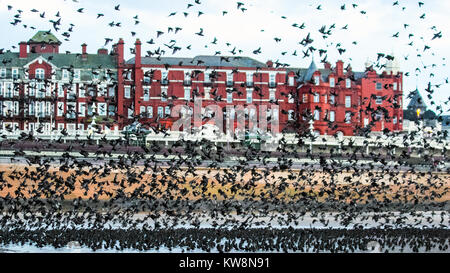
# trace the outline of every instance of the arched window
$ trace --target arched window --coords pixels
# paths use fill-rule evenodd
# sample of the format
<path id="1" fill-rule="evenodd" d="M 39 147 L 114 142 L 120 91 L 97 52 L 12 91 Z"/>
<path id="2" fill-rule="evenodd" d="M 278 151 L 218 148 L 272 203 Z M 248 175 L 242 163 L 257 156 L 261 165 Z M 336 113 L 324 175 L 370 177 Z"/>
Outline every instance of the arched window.
<path id="1" fill-rule="evenodd" d="M 42 81 L 45 77 L 45 70 L 41 68 L 39 68 L 35 70 L 35 78 L 37 79 L 41 79 Z"/>

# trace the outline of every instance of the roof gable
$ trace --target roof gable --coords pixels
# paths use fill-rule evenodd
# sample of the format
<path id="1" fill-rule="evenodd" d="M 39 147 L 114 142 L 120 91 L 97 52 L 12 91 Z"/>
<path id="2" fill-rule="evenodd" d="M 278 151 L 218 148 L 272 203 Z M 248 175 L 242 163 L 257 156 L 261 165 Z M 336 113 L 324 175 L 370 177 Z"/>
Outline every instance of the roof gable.
<path id="1" fill-rule="evenodd" d="M 47 31 L 39 31 L 27 42 L 30 43 L 37 43 L 56 44 L 61 44 L 61 43 L 51 32 Z"/>

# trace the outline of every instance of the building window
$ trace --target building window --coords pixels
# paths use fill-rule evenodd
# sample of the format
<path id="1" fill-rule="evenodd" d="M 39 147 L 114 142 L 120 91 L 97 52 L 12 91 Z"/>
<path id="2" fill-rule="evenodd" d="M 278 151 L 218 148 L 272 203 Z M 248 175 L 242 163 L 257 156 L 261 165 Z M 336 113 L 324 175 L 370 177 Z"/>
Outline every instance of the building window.
<path id="1" fill-rule="evenodd" d="M 84 87 L 80 87 L 79 90 L 79 97 L 81 98 L 85 98 L 86 96 L 86 91 Z"/>
<path id="2" fill-rule="evenodd" d="M 290 92 L 288 95 L 288 103 L 294 103 L 294 97 Z"/>
<path id="3" fill-rule="evenodd" d="M 189 87 L 185 87 L 184 90 L 184 99 L 186 100 L 190 100 L 191 88 Z"/>
<path id="4" fill-rule="evenodd" d="M 397 120 L 398 121 L 396 116 L 394 116 L 393 119 L 393 124 L 397 124 Z"/>
<path id="5" fill-rule="evenodd" d="M 316 76 L 314 77 L 315 83 L 315 85 L 320 85 L 320 76 Z"/>
<path id="6" fill-rule="evenodd" d="M 210 77 L 210 72 L 204 72 L 204 82 L 206 83 L 210 83 L 211 82 Z"/>
<path id="7" fill-rule="evenodd" d="M 278 120 L 279 118 L 279 114 L 278 109 L 273 109 L 272 112 L 272 116 L 273 120 Z"/>
<path id="8" fill-rule="evenodd" d="M 19 77 L 19 72 L 18 68 L 13 68 L 12 71 L 12 78 L 14 79 L 18 79 Z"/>
<path id="9" fill-rule="evenodd" d="M 335 95 L 330 95 L 330 103 L 331 105 L 335 105 Z"/>
<path id="10" fill-rule="evenodd" d="M 66 105 L 67 108 L 66 113 L 67 118 L 72 118 L 70 119 L 76 118 L 76 103 L 74 102 L 68 102 Z M 37 108 L 38 110 L 39 113 L 39 108 Z"/>
<path id="11" fill-rule="evenodd" d="M 98 103 L 97 106 L 97 111 L 98 115 L 102 116 L 106 116 L 107 114 L 107 104 L 105 103 Z"/>
<path id="12" fill-rule="evenodd" d="M 319 103 L 320 101 L 320 94 L 316 93 L 314 93 L 314 103 Z"/>
<path id="13" fill-rule="evenodd" d="M 166 116 L 170 116 L 171 112 L 170 106 L 166 106 L 165 109 L 165 114 Z"/>
<path id="14" fill-rule="evenodd" d="M 45 96 L 45 84 L 43 83 L 37 83 L 36 86 L 36 97 L 39 98 L 44 98 Z"/>
<path id="15" fill-rule="evenodd" d="M 18 115 L 19 113 L 19 103 L 18 101 L 14 101 L 13 110 L 14 108 L 14 115 Z"/>
<path id="16" fill-rule="evenodd" d="M 163 118 L 164 116 L 164 108 L 161 106 L 159 106 L 157 112 L 158 112 L 158 116 L 159 118 Z"/>
<path id="17" fill-rule="evenodd" d="M 249 72 L 246 73 L 246 78 L 247 86 L 253 86 L 253 73 Z"/>
<path id="18" fill-rule="evenodd" d="M 232 103 L 233 101 L 233 93 L 230 89 L 230 91 L 227 91 L 227 103 Z"/>
<path id="19" fill-rule="evenodd" d="M 6 68 L 0 68 L 0 78 L 6 78 Z"/>
<path id="20" fill-rule="evenodd" d="M 150 95 L 150 88 L 148 87 L 144 87 L 143 90 L 143 100 L 145 101 L 149 101 Z"/>
<path id="21" fill-rule="evenodd" d="M 139 114 L 142 116 L 145 114 L 146 108 L 145 106 L 140 106 L 140 110 Z"/>
<path id="22" fill-rule="evenodd" d="M 351 96 L 346 96 L 345 99 L 345 106 L 346 108 L 350 108 L 351 106 Z"/>
<path id="23" fill-rule="evenodd" d="M 272 88 L 276 87 L 276 74 L 274 73 L 270 73 L 269 76 L 269 87 Z"/>
<path id="24" fill-rule="evenodd" d="M 64 114 L 64 102 L 58 102 L 57 105 L 57 116 L 62 117 Z M 33 110 L 34 112 L 34 109 Z"/>
<path id="25" fill-rule="evenodd" d="M 336 78 L 332 77 L 329 79 L 330 85 L 330 87 L 335 87 L 335 79 Z"/>
<path id="26" fill-rule="evenodd" d="M 99 78 L 99 71 L 98 70 L 94 70 L 93 72 L 92 70 L 92 79 L 94 80 L 98 80 Z"/>
<path id="27" fill-rule="evenodd" d="M 382 88 L 382 83 L 378 82 L 376 84 L 376 90 L 381 90 Z"/>
<path id="28" fill-rule="evenodd" d="M 153 116 L 153 107 L 151 106 L 147 106 L 147 114 L 148 118 L 152 118 Z"/>
<path id="29" fill-rule="evenodd" d="M 75 80 L 79 81 L 81 78 L 81 70 L 79 69 L 75 69 L 74 72 L 74 80 Z"/>
<path id="30" fill-rule="evenodd" d="M 252 103 L 252 98 L 253 100 L 252 95 L 252 90 L 247 90 L 247 103 Z"/>
<path id="31" fill-rule="evenodd" d="M 29 112 L 28 115 L 31 116 L 35 116 L 35 102 L 33 101 L 32 100 L 28 106 L 29 110 L 28 108 Z"/>
<path id="32" fill-rule="evenodd" d="M 62 80 L 69 80 L 69 71 L 66 69 L 62 69 Z"/>
<path id="33" fill-rule="evenodd" d="M 227 86 L 232 86 L 233 84 L 233 73 L 231 72 L 227 72 L 226 75 Z"/>
<path id="34" fill-rule="evenodd" d="M 186 85 L 190 85 L 191 83 L 191 75 L 190 71 L 189 71 L 185 73 L 184 76 L 184 84 Z"/>
<path id="35" fill-rule="evenodd" d="M 129 86 L 125 86 L 124 89 L 124 97 L 128 99 L 129 98 L 131 97 L 131 87 Z"/>
<path id="36" fill-rule="evenodd" d="M 275 102 L 276 100 L 275 91 L 271 91 L 273 90 L 269 91 L 269 99 L 271 102 Z"/>
<path id="37" fill-rule="evenodd" d="M 314 120 L 318 121 L 319 119 L 320 121 L 320 111 L 318 110 L 314 110 Z"/>
<path id="38" fill-rule="evenodd" d="M 63 85 L 59 84 L 58 86 L 58 90 L 57 93 L 58 97 L 62 97 L 60 98 L 64 97 L 64 90 Z"/>
<path id="39" fill-rule="evenodd" d="M 397 88 L 397 84 L 395 81 L 393 84 L 393 89 L 395 90 L 399 90 Z"/>
<path id="40" fill-rule="evenodd" d="M 113 105 L 109 105 L 108 108 L 108 116 L 113 117 L 115 116 L 116 111 L 116 107 Z"/>
<path id="41" fill-rule="evenodd" d="M 294 110 L 288 110 L 288 120 L 292 121 L 293 119 L 294 121 L 295 114 Z"/>
<path id="42" fill-rule="evenodd" d="M 39 68 L 35 70 L 35 78 L 37 79 L 44 80 L 45 76 L 45 70 L 41 68 Z"/>
<path id="43" fill-rule="evenodd" d="M 351 88 L 351 80 L 350 79 L 346 79 L 346 88 Z"/>
<path id="44" fill-rule="evenodd" d="M 162 71 L 161 84 L 168 84 L 168 71 Z"/>
<path id="45" fill-rule="evenodd" d="M 294 77 L 289 77 L 288 80 L 289 78 L 288 82 L 289 80 L 289 86 L 294 86 Z"/>
<path id="46" fill-rule="evenodd" d="M 308 101 L 308 95 L 307 94 L 303 94 L 303 103 L 307 103 Z"/>
<path id="47" fill-rule="evenodd" d="M 346 112 L 345 117 L 345 123 L 350 124 L 351 122 L 351 112 Z"/>
<path id="48" fill-rule="evenodd" d="M 327 103 L 328 101 L 328 96 L 326 95 L 324 95 L 324 103 Z"/>
<path id="49" fill-rule="evenodd" d="M 329 121 L 331 122 L 335 122 L 335 111 L 330 111 L 329 114 Z"/>
<path id="50" fill-rule="evenodd" d="M 78 104 L 79 108 L 78 110 L 79 112 L 79 116 L 81 117 L 85 117 L 86 115 L 86 103 L 80 103 Z"/>
<path id="51" fill-rule="evenodd" d="M 15 94 L 16 93 L 15 90 L 13 83 L 8 82 L 6 83 L 5 84 L 5 97 L 10 98 L 14 97 L 13 96 L 13 90 Z"/>
<path id="52" fill-rule="evenodd" d="M 364 127 L 367 127 L 369 124 L 369 119 L 368 118 L 364 118 Z"/>
<path id="53" fill-rule="evenodd" d="M 161 87 L 161 101 L 163 102 L 167 101 L 168 96 L 167 87 Z"/>
<path id="54" fill-rule="evenodd" d="M 382 104 L 382 97 L 381 96 L 377 96 L 376 99 L 376 104 Z"/>

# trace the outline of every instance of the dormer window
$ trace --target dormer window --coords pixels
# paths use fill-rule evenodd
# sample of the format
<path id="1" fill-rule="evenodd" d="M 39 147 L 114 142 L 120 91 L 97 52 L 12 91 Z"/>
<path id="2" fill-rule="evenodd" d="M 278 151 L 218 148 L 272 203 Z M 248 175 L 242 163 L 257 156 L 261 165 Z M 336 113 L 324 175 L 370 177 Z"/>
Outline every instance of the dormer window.
<path id="1" fill-rule="evenodd" d="M 74 71 L 74 80 L 80 80 L 81 76 L 81 70 L 77 69 L 75 70 Z"/>
<path id="2" fill-rule="evenodd" d="M 41 68 L 39 68 L 35 70 L 35 78 L 38 79 L 43 80 L 45 77 L 45 70 Z"/>

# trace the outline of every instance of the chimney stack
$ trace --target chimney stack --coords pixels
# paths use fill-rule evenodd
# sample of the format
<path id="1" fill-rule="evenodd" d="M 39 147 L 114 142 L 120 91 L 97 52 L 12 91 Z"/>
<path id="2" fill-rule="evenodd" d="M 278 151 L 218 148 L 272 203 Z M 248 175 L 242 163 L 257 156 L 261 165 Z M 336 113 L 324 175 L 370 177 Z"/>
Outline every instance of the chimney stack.
<path id="1" fill-rule="evenodd" d="M 20 58 L 27 58 L 27 43 L 25 42 L 20 42 L 19 46 L 20 45 L 19 59 Z"/>
<path id="2" fill-rule="evenodd" d="M 141 42 L 138 38 L 135 43 L 135 64 L 136 68 L 140 68 L 141 66 Z"/>
<path id="3" fill-rule="evenodd" d="M 340 61 L 337 61 L 336 66 L 336 73 L 338 77 L 339 77 L 344 75 L 344 68 L 343 66 L 344 64 L 342 60 L 338 60 Z"/>
<path id="4" fill-rule="evenodd" d="M 98 48 L 97 54 L 100 55 L 108 55 L 108 50 L 104 48 L 100 48 L 99 50 Z"/>
<path id="5" fill-rule="evenodd" d="M 82 46 L 82 59 L 85 60 L 87 59 L 87 44 L 84 43 L 80 46 Z"/>

